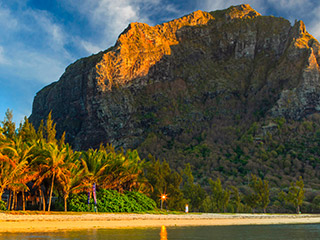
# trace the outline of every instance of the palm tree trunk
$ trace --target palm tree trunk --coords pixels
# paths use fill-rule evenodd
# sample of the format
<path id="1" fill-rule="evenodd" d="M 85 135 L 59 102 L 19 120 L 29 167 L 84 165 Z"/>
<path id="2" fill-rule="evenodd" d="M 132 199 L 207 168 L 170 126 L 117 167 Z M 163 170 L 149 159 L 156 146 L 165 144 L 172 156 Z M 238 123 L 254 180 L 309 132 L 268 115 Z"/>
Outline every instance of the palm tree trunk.
<path id="1" fill-rule="evenodd" d="M 17 202 L 18 198 L 18 192 L 15 191 L 15 196 L 14 200 L 15 202 L 14 206 L 14 210 L 18 210 L 18 200 Z"/>
<path id="2" fill-rule="evenodd" d="M 4 190 L 3 188 L 0 188 L 0 200 L 2 200 L 2 197 Z"/>
<path id="3" fill-rule="evenodd" d="M 22 194 L 23 207 L 23 211 L 25 211 L 25 193 L 23 189 Z"/>
<path id="4" fill-rule="evenodd" d="M 50 213 L 51 204 L 53 189 L 55 174 L 56 173 L 53 173 L 51 187 L 50 191 L 49 200 L 48 210 Z"/>
<path id="5" fill-rule="evenodd" d="M 67 201 L 68 195 L 66 194 L 64 194 L 64 211 L 67 212 Z"/>
<path id="6" fill-rule="evenodd" d="M 11 210 L 14 210 L 15 204 L 15 197 L 16 193 L 17 192 L 13 191 L 13 195 L 12 200 Z"/>
<path id="7" fill-rule="evenodd" d="M 7 209 L 10 210 L 11 208 L 11 202 L 12 196 L 12 192 L 13 191 L 9 190 L 9 197 L 7 205 Z"/>
<path id="8" fill-rule="evenodd" d="M 40 205 L 40 209 L 38 210 L 41 210 L 41 202 L 43 207 L 43 211 L 45 211 L 46 210 L 46 206 L 44 194 L 42 190 L 41 191 L 41 187 L 39 187 L 39 191 L 40 197 L 39 195 Z"/>

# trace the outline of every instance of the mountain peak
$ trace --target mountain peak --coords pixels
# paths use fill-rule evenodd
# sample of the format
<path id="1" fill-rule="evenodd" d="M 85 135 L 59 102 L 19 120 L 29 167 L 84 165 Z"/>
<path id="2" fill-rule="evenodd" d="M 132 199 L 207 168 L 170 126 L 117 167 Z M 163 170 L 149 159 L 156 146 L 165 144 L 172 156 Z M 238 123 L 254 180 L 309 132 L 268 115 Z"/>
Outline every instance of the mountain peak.
<path id="1" fill-rule="evenodd" d="M 242 5 L 232 6 L 227 9 L 214 11 L 210 13 L 215 17 L 215 18 L 225 20 L 239 19 L 251 17 L 251 18 L 254 17 L 260 16 L 262 15 L 255 10 L 248 4 L 240 4 Z"/>
<path id="2" fill-rule="evenodd" d="M 105 54 L 101 60 L 97 65 L 98 83 L 100 87 L 104 90 L 130 83 L 132 79 L 146 75 L 151 67 L 161 59 L 165 55 L 171 55 L 171 46 L 178 44 L 177 33 L 178 30 L 184 27 L 191 26 L 198 26 L 207 24 L 207 23 L 214 18 L 207 12 L 199 10 L 182 17 L 153 27 L 143 23 L 130 23 L 126 30 L 121 33 L 114 48 Z"/>

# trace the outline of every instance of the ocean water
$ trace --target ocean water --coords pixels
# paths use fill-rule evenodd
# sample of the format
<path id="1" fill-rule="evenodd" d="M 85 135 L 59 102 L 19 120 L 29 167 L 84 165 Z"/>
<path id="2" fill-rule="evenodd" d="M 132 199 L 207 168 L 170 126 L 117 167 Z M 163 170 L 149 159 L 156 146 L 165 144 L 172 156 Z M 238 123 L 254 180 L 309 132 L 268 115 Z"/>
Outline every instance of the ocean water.
<path id="1" fill-rule="evenodd" d="M 46 240 L 50 239 L 59 240 L 82 240 L 86 239 L 99 240 L 165 240 L 190 239 L 198 240 L 203 239 L 235 240 L 238 239 L 251 240 L 249 239 L 259 240 L 261 239 L 266 240 L 287 239 L 291 240 L 302 239 L 320 239 L 320 224 L 298 224 L 296 225 L 261 225 L 239 226 L 213 226 L 191 227 L 167 227 L 163 226 L 160 228 L 143 228 L 121 229 L 101 229 L 74 231 L 64 231 L 36 233 L 4 233 L 0 234 L 0 240 L 23 240 Z"/>

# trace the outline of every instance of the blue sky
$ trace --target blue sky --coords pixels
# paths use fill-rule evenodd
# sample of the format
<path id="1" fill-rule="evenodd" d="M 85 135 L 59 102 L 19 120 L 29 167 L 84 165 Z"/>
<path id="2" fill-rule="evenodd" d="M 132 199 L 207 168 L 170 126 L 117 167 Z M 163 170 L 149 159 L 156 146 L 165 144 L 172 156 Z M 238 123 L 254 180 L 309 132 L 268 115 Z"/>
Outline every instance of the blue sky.
<path id="1" fill-rule="evenodd" d="M 292 22 L 296 19 L 306 22 L 307 30 L 315 37 L 320 40 L 320 1 L 316 0 L 249 0 L 245 2 L 236 0 L 123 0 L 0 0 L 0 117 L 1 122 L 4 118 L 4 114 L 8 108 L 13 110 L 14 118 L 17 124 L 21 122 L 23 117 L 31 114 L 33 97 L 40 89 L 52 82 L 57 81 L 68 65 L 78 59 L 106 49 L 114 44 L 118 36 L 130 22 L 144 22 L 150 25 L 155 25 L 187 14 L 196 10 L 211 11 L 245 3 L 249 4 L 257 11 L 264 15 L 271 15 L 284 17 Z"/>

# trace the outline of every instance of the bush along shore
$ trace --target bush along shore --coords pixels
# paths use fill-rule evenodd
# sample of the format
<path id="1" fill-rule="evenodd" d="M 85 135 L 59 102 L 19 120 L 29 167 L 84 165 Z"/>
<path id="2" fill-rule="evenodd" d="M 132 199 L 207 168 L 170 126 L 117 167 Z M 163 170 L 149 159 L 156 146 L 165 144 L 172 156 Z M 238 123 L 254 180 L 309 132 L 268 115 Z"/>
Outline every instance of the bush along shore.
<path id="1" fill-rule="evenodd" d="M 303 212 L 320 213 L 320 196 L 318 191 L 306 191 L 302 177 L 298 176 L 290 185 L 280 188 L 276 186 L 270 186 L 268 181 L 254 174 L 248 175 L 248 182 L 235 186 L 222 183 L 218 175 L 215 179 L 208 179 L 207 183 L 201 185 L 195 181 L 192 171 L 193 167 L 189 163 L 177 170 L 171 169 L 169 163 L 165 160 L 157 159 L 150 154 L 145 160 L 140 158 L 137 150 L 130 150 L 116 149 L 111 145 L 101 145 L 99 149 L 89 149 L 85 151 L 75 151 L 64 139 L 65 133 L 57 140 L 55 126 L 50 113 L 46 120 L 42 122 L 37 130 L 29 123 L 27 118 L 17 129 L 12 119 L 12 112 L 8 110 L 5 117 L 0 126 L 0 190 L 0 210 L 26 210 L 92 212 L 150 212 L 159 209 L 174 211 L 184 211 L 187 205 L 190 212 L 220 212 L 243 213 L 247 212 L 298 213 Z"/>

